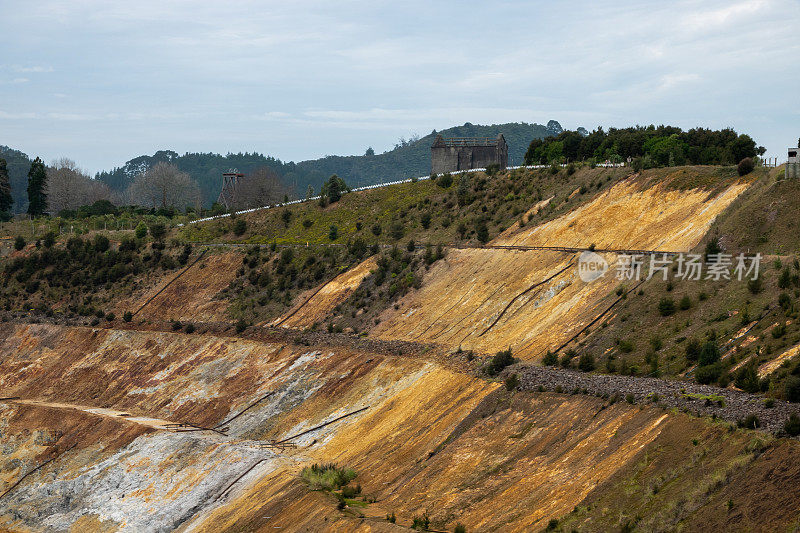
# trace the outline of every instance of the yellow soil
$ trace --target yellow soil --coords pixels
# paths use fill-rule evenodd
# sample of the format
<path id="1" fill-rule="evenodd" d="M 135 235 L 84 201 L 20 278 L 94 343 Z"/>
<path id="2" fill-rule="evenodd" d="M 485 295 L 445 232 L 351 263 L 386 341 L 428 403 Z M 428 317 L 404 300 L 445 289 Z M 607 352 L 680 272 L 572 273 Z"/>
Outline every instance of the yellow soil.
<path id="1" fill-rule="evenodd" d="M 431 342 L 489 353 L 509 347 L 524 359 L 538 359 L 549 349 L 554 349 L 592 320 L 611 300 L 612 292 L 621 282 L 615 278 L 616 254 L 604 254 L 611 268 L 605 277 L 587 284 L 577 278 L 577 268 L 571 268 L 517 300 L 496 325 L 485 331 L 516 296 L 564 268 L 575 256 L 558 252 L 487 250 L 453 250 L 429 271 L 420 290 L 412 292 L 401 301 L 398 310 L 388 309 L 381 315 L 381 322 L 371 333 L 380 338 Z M 746 184 L 733 185 L 712 198 L 706 190 L 674 191 L 658 185 L 645 189 L 631 178 L 602 193 L 594 200 L 561 217 L 539 226 L 504 233 L 491 243 L 501 245 L 551 246 L 612 248 L 687 251 L 697 244 L 717 215 L 746 188 Z"/>
<path id="2" fill-rule="evenodd" d="M 510 404 L 489 393 L 487 387 L 464 377 L 437 370 L 391 397 L 367 415 L 337 432 L 329 442 L 309 454 L 308 461 L 332 461 L 355 468 L 364 493 L 375 496 L 379 502 L 343 513 L 335 511 L 335 499 L 322 493 L 309 493 L 297 476 L 301 466 L 276 472 L 252 484 L 226 504 L 195 521 L 191 531 L 262 530 L 280 527 L 296 531 L 391 531 L 391 527 L 382 517 L 395 512 L 398 526 L 410 527 L 413 516 L 427 513 L 440 529 L 444 523 L 448 531 L 459 521 L 470 531 L 533 531 L 543 529 L 549 519 L 567 514 L 599 485 L 631 465 L 640 452 L 658 436 L 668 415 L 619 404 L 609 409 L 600 409 L 596 399 L 553 395 L 517 395 Z M 475 416 L 472 425 L 459 434 L 451 433 L 480 402 L 497 405 L 497 411 L 483 418 Z M 364 514 L 366 519 L 353 518 Z"/>
<path id="3" fill-rule="evenodd" d="M 10 401 L 12 403 L 36 407 L 45 407 L 57 409 L 66 409 L 78 411 L 97 416 L 113 418 L 122 422 L 136 424 L 155 429 L 172 429 L 167 426 L 175 422 L 150 417 L 132 416 L 128 412 L 105 408 L 91 407 L 79 405 L 56 402 L 49 402 L 37 400 L 29 400 L 22 399 Z"/>
<path id="4" fill-rule="evenodd" d="M 758 374 L 759 378 L 763 378 L 779 369 L 784 362 L 793 358 L 800 352 L 800 345 L 796 345 L 788 349 L 780 354 L 775 358 L 761 365 L 758 369 Z"/>
<path id="5" fill-rule="evenodd" d="M 83 447 L 103 440 L 103 454 L 112 453 L 142 434 L 153 440 L 168 435 L 117 415 L 124 413 L 175 420 L 188 419 L 208 426 L 238 411 L 269 390 L 279 391 L 284 400 L 249 420 L 234 438 L 281 439 L 367 405 L 370 409 L 296 441 L 297 448 L 283 452 L 263 452 L 271 466 L 239 483 L 221 500 L 197 502 L 199 511 L 180 527 L 186 531 L 273 531 L 276 527 L 291 531 L 398 531 L 411 525 L 412 517 L 427 512 L 438 529 L 450 530 L 459 521 L 470 531 L 540 531 L 551 518 L 561 518 L 600 488 L 635 475 L 649 454 L 663 448 L 658 442 L 676 418 L 689 426 L 678 439 L 686 446 L 706 423 L 653 407 L 611 404 L 590 396 L 507 392 L 502 385 L 455 372 L 421 359 L 383 356 L 341 348 L 283 346 L 247 340 L 180 334 L 0 324 L 0 352 L 8 355 L 0 364 L 0 388 L 38 401 L 0 404 L 1 420 L 11 420 L 0 436 L 8 441 L 27 434 L 15 449 L 16 456 L 27 459 L 46 452 L 28 428 L 58 428 L 64 435 L 60 448 L 77 438 Z M 253 462 L 252 456 L 221 460 L 229 455 L 213 455 L 220 439 L 204 439 L 186 454 L 173 454 L 170 447 L 125 466 L 143 481 L 131 487 L 130 495 L 144 494 L 156 509 L 160 497 L 148 496 L 169 480 L 165 501 L 214 475 L 228 484 L 224 469 Z M 365 494 L 378 498 L 376 503 L 339 512 L 332 495 L 309 491 L 298 476 L 304 464 L 330 462 L 354 468 Z M 97 462 L 96 454 L 73 454 L 62 467 L 77 472 Z M 89 507 L 77 528 L 114 527 L 96 522 Z M 14 482 L 20 470 L 0 465 L 0 482 Z M 380 519 L 393 511 L 397 517 L 397 526 Z M 737 440 L 729 448 L 737 453 L 744 446 Z M 695 468 L 687 452 L 683 467 Z"/>
<path id="6" fill-rule="evenodd" d="M 232 281 L 241 265 L 242 253 L 235 251 L 230 251 L 223 253 L 209 253 L 168 287 L 152 301 L 146 305 L 136 317 L 137 319 L 170 320 L 220 321 L 226 319 L 227 302 L 222 300 L 214 300 L 214 297 Z M 121 301 L 116 306 L 117 315 L 121 316 L 126 311 L 133 312 L 172 280 L 183 269 L 168 273 L 144 293 Z"/>
<path id="7" fill-rule="evenodd" d="M 518 233 L 512 237 L 494 240 L 493 244 L 509 244 L 551 246 L 584 247 L 594 244 L 599 248 L 612 248 L 687 251 L 697 244 L 706 232 L 711 222 L 740 194 L 749 186 L 745 183 L 732 185 L 714 197 L 709 198 L 709 191 L 700 189 L 682 190 L 668 190 L 659 184 L 643 189 L 635 179 L 631 178 L 620 183 L 600 195 L 593 201 L 583 205 L 554 220 Z"/>
<path id="8" fill-rule="evenodd" d="M 361 283 L 377 265 L 377 256 L 372 256 L 355 267 L 339 275 L 334 279 L 309 291 L 298 299 L 298 303 L 286 313 L 271 323 L 288 328 L 300 328 L 309 327 L 313 324 L 324 320 L 332 311 L 338 305 L 347 299 L 353 291 L 357 289 Z"/>

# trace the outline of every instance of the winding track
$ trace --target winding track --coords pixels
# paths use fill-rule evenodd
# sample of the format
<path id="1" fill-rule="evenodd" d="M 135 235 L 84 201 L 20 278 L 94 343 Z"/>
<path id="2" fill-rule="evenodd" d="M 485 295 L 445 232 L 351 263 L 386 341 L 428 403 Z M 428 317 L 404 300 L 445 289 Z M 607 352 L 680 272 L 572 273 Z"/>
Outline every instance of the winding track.
<path id="1" fill-rule="evenodd" d="M 591 246 L 581 247 L 541 246 L 507 245 L 494 245 L 454 244 L 437 244 L 431 243 L 431 246 L 441 246 L 446 249 L 479 249 L 525 251 L 558 251 L 570 253 L 577 253 L 587 251 L 592 251 L 596 253 L 612 253 L 628 255 L 677 255 L 682 252 L 659 250 L 651 250 L 616 248 L 596 248 Z M 265 247 L 273 245 L 260 244 L 226 243 L 199 242 L 190 242 L 193 246 L 216 247 L 224 248 L 229 247 L 233 248 L 246 247 Z M 301 243 L 281 243 L 274 245 L 279 248 L 289 248 L 332 247 L 337 248 L 346 247 L 346 244 L 330 243 L 319 243 L 315 244 Z M 391 244 L 378 244 L 379 248 L 388 249 L 395 247 L 397 243 Z M 425 249 L 429 244 L 415 244 L 415 249 Z"/>

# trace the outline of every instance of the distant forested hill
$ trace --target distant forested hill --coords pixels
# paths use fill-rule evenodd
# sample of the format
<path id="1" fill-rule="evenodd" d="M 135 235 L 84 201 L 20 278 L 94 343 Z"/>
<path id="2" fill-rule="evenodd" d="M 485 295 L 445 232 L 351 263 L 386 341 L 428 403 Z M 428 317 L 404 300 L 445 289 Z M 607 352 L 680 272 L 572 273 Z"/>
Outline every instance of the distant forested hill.
<path id="1" fill-rule="evenodd" d="M 525 153 L 532 140 L 561 134 L 562 128 L 558 122 L 551 120 L 547 125 L 520 123 L 485 125 L 466 124 L 438 132 L 434 131 L 424 137 L 400 141 L 392 150 L 379 154 L 352 156 L 332 156 L 295 163 L 256 153 L 240 153 L 223 155 L 212 153 L 186 153 L 182 155 L 170 150 L 159 151 L 152 155 L 143 155 L 130 160 L 120 167 L 98 173 L 95 178 L 105 183 L 115 192 L 124 192 L 136 175 L 161 162 L 171 163 L 190 175 L 200 186 L 205 206 L 210 206 L 218 197 L 221 187 L 221 174 L 231 168 L 247 174 L 266 166 L 279 174 L 287 185 L 294 188 L 296 196 L 304 197 L 309 184 L 313 186 L 316 193 L 320 191 L 323 183 L 333 174 L 339 175 L 352 187 L 361 186 L 425 175 L 430 172 L 430 148 L 437 133 L 450 137 L 463 136 L 494 137 L 502 132 L 509 146 L 509 163 L 513 165 L 522 164 Z M 14 201 L 13 212 L 24 212 L 27 207 L 27 175 L 31 162 L 28 154 L 0 145 L 0 154 L 7 162 Z"/>
<path id="2" fill-rule="evenodd" d="M 6 160 L 12 194 L 14 201 L 12 208 L 13 212 L 17 213 L 26 211 L 28 203 L 27 196 L 27 175 L 30 169 L 31 163 L 31 159 L 24 153 L 6 146 L 0 145 L 0 157 Z"/>
<path id="3" fill-rule="evenodd" d="M 319 193 L 323 182 L 333 174 L 337 174 L 353 187 L 423 175 L 430 173 L 430 148 L 437 132 L 445 136 L 470 136 L 493 137 L 502 132 L 509 146 L 510 164 L 521 164 L 531 140 L 560 134 L 562 129 L 558 122 L 551 120 L 546 127 L 538 124 L 514 123 L 484 126 L 467 123 L 463 125 L 432 133 L 424 137 L 400 142 L 395 148 L 382 154 L 353 156 L 331 156 L 297 163 L 291 162 L 285 163 L 275 158 L 255 153 L 243 153 L 222 155 L 210 153 L 188 153 L 180 155 L 172 151 L 160 151 L 151 156 L 140 156 L 113 170 L 99 173 L 96 177 L 117 191 L 124 191 L 135 176 L 158 162 L 168 162 L 176 165 L 180 170 L 188 173 L 200 186 L 205 204 L 209 205 L 218 198 L 221 187 L 221 173 L 229 169 L 235 169 L 245 174 L 265 165 L 277 172 L 289 186 L 293 186 L 297 195 L 304 196 L 309 184 Z"/>
<path id="4" fill-rule="evenodd" d="M 429 174 L 431 165 L 430 156 L 430 148 L 437 134 L 441 134 L 446 137 L 496 137 L 499 133 L 503 134 L 509 146 L 509 164 L 515 165 L 522 164 L 526 150 L 532 140 L 560 134 L 563 128 L 555 121 L 550 121 L 547 126 L 523 123 L 512 123 L 483 126 L 468 123 L 438 132 L 435 131 L 424 137 L 398 144 L 394 149 L 381 154 L 356 156 L 330 156 L 320 159 L 300 162 L 295 165 L 295 173 L 289 175 L 299 183 L 306 183 L 304 189 L 297 188 L 302 193 L 309 182 L 319 191 L 319 185 L 333 173 L 343 177 L 350 186 L 359 186 Z"/>
<path id="5" fill-rule="evenodd" d="M 157 163 L 162 162 L 172 163 L 182 171 L 188 173 L 199 185 L 203 196 L 204 204 L 209 205 L 216 200 L 221 189 L 221 174 L 230 169 L 235 169 L 243 173 L 248 173 L 265 166 L 275 170 L 280 176 L 285 176 L 287 165 L 274 158 L 255 153 L 243 153 L 222 155 L 211 153 L 188 153 L 181 155 L 169 150 L 157 151 L 153 156 L 140 156 L 128 161 L 121 167 L 98 173 L 95 178 L 104 182 L 113 190 L 117 192 L 123 192 L 129 186 L 135 177 Z"/>

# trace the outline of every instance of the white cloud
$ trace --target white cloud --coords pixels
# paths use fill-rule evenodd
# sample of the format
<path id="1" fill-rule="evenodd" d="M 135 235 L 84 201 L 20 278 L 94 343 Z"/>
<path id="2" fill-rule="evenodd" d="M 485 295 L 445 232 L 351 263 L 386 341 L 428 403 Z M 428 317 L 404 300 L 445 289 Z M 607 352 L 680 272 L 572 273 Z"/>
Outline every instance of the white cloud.
<path id="1" fill-rule="evenodd" d="M 698 74 L 690 73 L 671 73 L 665 75 L 660 78 L 660 82 L 659 89 L 663 91 L 676 89 L 677 88 L 701 80 L 701 78 Z"/>
<path id="2" fill-rule="evenodd" d="M 36 113 L 25 112 L 21 113 L 11 113 L 4 111 L 0 110 L 0 119 L 13 120 L 25 120 L 38 118 L 37 117 Z"/>
<path id="3" fill-rule="evenodd" d="M 705 10 L 697 10 L 686 13 L 683 17 L 683 23 L 689 29 L 706 31 L 716 30 L 723 27 L 750 20 L 752 16 L 757 14 L 770 6 L 770 2 L 763 0 L 748 0 L 727 4 L 721 8 Z"/>
<path id="4" fill-rule="evenodd" d="M 261 115 L 260 118 L 270 119 L 274 119 L 276 120 L 281 119 L 285 119 L 291 117 L 291 114 L 289 113 L 278 111 L 269 111 L 271 112 L 266 112 Z"/>
<path id="5" fill-rule="evenodd" d="M 19 72 L 28 73 L 48 73 L 54 71 L 53 67 L 47 66 L 36 65 L 34 66 L 17 66 L 13 67 L 15 71 Z"/>
<path id="6" fill-rule="evenodd" d="M 491 4 L 409 1 L 404 3 L 303 0 L 288 2 L 190 0 L 121 2 L 50 0 L 4 0 L 4 25 L 9 29 L 0 35 L 4 75 L 0 87 L 2 145 L 17 142 L 56 155 L 74 149 L 72 156 L 97 169 L 123 163 L 106 154 L 138 155 L 140 151 L 175 146 L 219 151 L 258 150 L 289 159 L 304 159 L 320 153 L 362 153 L 367 145 L 391 147 L 398 137 L 459 124 L 558 120 L 571 127 L 683 121 L 682 125 L 734 125 L 768 146 L 783 147 L 785 136 L 796 136 L 793 112 L 800 75 L 790 64 L 800 53 L 800 15 L 796 0 L 726 0 L 626 1 L 610 4 L 582 0 L 569 4 L 536 0 L 508 0 Z M 48 73 L 48 84 L 38 83 L 40 73 Z"/>

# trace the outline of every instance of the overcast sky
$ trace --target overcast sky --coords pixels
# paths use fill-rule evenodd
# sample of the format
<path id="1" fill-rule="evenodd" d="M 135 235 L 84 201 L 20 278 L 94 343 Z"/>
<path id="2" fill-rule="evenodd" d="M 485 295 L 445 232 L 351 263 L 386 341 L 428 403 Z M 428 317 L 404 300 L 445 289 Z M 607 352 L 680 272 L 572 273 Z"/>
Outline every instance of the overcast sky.
<path id="1" fill-rule="evenodd" d="M 566 128 L 668 123 L 681 126 L 731 127 L 750 134 L 774 156 L 786 157 L 785 149 L 800 137 L 800 1 L 784 0 L 649 2 L 457 1 L 199 1 L 137 0 L 128 2 L 0 0 L 0 142 L 46 160 L 66 155 L 91 172 L 123 164 L 127 159 L 159 150 L 231 152 L 256 151 L 295 162 L 331 154 L 362 154 L 370 145 L 380 152 L 391 148 L 399 138 L 469 122 L 482 124 L 557 120 Z"/>

